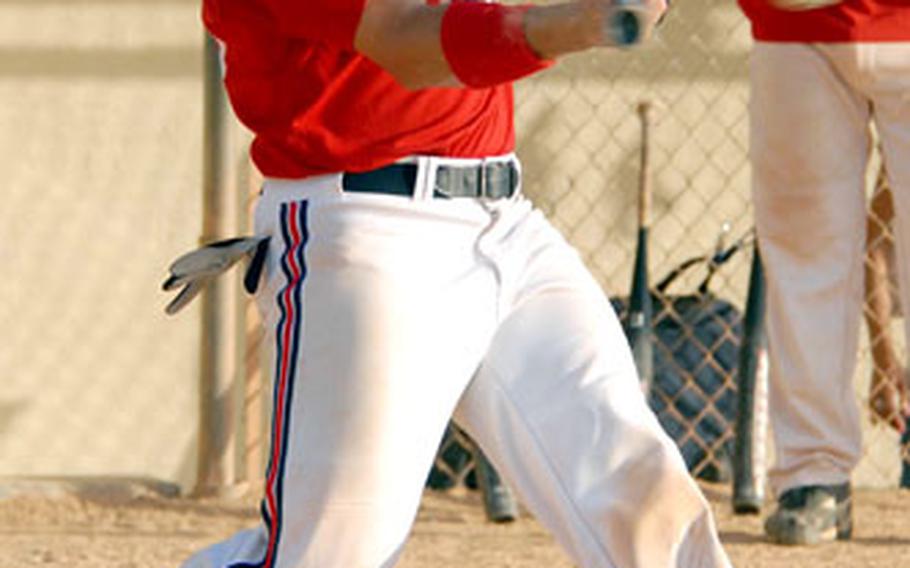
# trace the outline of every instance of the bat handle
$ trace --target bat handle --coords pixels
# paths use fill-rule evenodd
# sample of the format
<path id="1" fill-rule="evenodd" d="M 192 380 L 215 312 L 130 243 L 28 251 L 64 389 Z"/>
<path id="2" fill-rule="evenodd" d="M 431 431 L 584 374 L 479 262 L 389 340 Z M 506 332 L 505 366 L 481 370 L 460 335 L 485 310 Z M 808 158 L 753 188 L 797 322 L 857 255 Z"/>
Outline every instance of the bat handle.
<path id="1" fill-rule="evenodd" d="M 637 112 L 640 120 L 641 128 L 640 166 L 639 177 L 639 205 L 638 209 L 639 217 L 639 228 L 646 228 L 650 226 L 652 201 L 651 179 L 650 144 L 651 102 L 643 101 L 637 105 Z"/>

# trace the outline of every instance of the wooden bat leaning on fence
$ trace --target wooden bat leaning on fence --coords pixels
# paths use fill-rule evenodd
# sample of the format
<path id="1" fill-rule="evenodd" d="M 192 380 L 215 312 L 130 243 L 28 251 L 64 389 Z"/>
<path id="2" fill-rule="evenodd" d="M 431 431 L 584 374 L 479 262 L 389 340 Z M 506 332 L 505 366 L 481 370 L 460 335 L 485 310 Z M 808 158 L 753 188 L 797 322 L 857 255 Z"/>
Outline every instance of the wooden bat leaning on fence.
<path id="1" fill-rule="evenodd" d="M 626 334 L 629 340 L 643 389 L 647 394 L 653 380 L 654 349 L 653 326 L 653 310 L 648 271 L 648 248 L 651 204 L 650 137 L 650 121 L 651 105 L 647 102 L 642 102 L 636 107 L 641 125 L 640 165 L 638 187 L 638 229 L 636 253 L 629 302 Z"/>

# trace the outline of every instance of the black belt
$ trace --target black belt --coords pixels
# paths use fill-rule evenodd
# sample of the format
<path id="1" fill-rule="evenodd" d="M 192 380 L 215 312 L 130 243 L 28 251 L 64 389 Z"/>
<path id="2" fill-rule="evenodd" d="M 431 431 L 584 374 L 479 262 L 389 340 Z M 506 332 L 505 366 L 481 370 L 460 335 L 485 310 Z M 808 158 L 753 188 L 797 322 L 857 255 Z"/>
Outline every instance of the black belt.
<path id="1" fill-rule="evenodd" d="M 519 173 L 515 164 L 509 160 L 505 162 L 491 162 L 483 165 L 467 166 L 439 165 L 436 169 L 436 181 L 433 193 L 434 197 L 446 199 L 464 197 L 494 199 L 510 198 L 518 189 Z M 394 164 L 377 169 L 360 173 L 343 173 L 342 186 L 345 191 L 357 192 L 380 193 L 407 196 L 413 196 L 418 172 L 418 164 Z"/>

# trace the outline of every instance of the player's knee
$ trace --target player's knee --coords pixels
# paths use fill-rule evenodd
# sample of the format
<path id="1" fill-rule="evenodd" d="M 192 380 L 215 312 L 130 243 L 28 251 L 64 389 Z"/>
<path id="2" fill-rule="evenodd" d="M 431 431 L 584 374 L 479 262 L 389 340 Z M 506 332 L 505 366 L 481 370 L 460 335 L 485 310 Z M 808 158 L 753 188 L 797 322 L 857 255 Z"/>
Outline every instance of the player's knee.
<path id="1" fill-rule="evenodd" d="M 623 476 L 622 497 L 603 502 L 608 505 L 599 511 L 600 535 L 610 550 L 612 559 L 619 566 L 680 566 L 677 556 L 681 545 L 691 539 L 698 540 L 692 546 L 699 548 L 708 544 L 700 528 L 710 516 L 708 506 L 678 455 L 673 455 L 675 450 L 656 440 L 627 465 L 628 470 Z M 710 566 L 714 564 L 689 564 Z"/>
<path id="2" fill-rule="evenodd" d="M 649 453 L 642 458 L 635 477 L 640 481 L 641 490 L 637 500 L 643 508 L 656 510 L 669 509 L 687 510 L 693 517 L 701 514 L 706 507 L 704 499 L 686 467 L 676 446 L 668 440 L 657 440 Z"/>

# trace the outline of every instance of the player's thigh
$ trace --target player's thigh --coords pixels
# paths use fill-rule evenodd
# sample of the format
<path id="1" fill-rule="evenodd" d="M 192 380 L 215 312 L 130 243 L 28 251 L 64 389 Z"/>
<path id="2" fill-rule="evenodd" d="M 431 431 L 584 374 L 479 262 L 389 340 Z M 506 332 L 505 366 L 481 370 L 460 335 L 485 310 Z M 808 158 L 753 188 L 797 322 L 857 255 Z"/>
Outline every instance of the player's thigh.
<path id="1" fill-rule="evenodd" d="M 611 436 L 617 432 L 606 426 L 609 421 L 648 422 L 647 411 L 627 342 L 607 302 L 591 301 L 571 291 L 555 289 L 539 294 L 523 303 L 500 327 L 480 369 L 463 396 L 455 417 L 483 439 L 488 432 L 527 435 L 553 445 L 544 449 L 556 463 L 570 463 L 558 456 L 563 453 L 582 453 L 580 447 L 597 445 L 603 442 L 602 435 Z"/>
<path id="2" fill-rule="evenodd" d="M 871 71 L 875 76 L 874 84 L 870 88 L 874 106 L 873 117 L 880 140 L 880 145 L 898 217 L 905 219 L 910 218 L 910 161 L 906 158 L 910 153 L 910 80 L 910 41 L 900 43 L 868 44 L 862 46 L 873 55 L 869 57 L 874 63 Z"/>
<path id="3" fill-rule="evenodd" d="M 318 222 L 311 228 L 311 242 L 304 255 L 307 276 L 301 291 L 303 315 L 299 353 L 291 353 L 292 361 L 300 369 L 299 394 L 293 416 L 302 423 L 298 429 L 302 483 L 312 494 L 329 494 L 339 490 L 350 497 L 362 489 L 364 496 L 389 494 L 390 485 L 421 483 L 451 411 L 482 355 L 484 340 L 493 324 L 483 325 L 483 291 L 494 284 L 492 276 L 470 269 L 447 271 L 430 247 L 414 246 L 420 241 L 407 235 L 401 239 L 382 234 L 383 228 L 372 228 L 321 237 Z M 277 293 L 279 303 L 287 289 Z M 296 347 L 289 341 L 285 352 Z M 281 341 L 283 329 L 278 329 L 277 338 Z"/>
<path id="4" fill-rule="evenodd" d="M 501 326 L 484 363 L 461 400 L 456 418 L 482 447 L 539 521 L 553 533 L 579 566 L 671 566 L 670 557 L 691 523 L 705 515 L 705 507 L 672 441 L 665 435 L 643 397 L 626 341 L 609 305 L 602 299 L 567 288 L 555 288 L 526 299 Z"/>
<path id="5" fill-rule="evenodd" d="M 410 234 L 420 223 L 396 219 L 395 204 L 380 200 L 331 199 L 284 203 L 277 209 L 278 227 L 272 242 L 275 266 L 259 303 L 273 314 L 263 319 L 274 324 L 267 340 L 275 343 L 273 447 L 268 484 L 275 501 L 272 512 L 293 535 L 281 540 L 282 551 L 291 558 L 328 559 L 327 565 L 380 565 L 392 546 L 403 540 L 416 509 L 428 470 L 450 413 L 481 356 L 485 342 L 481 314 L 494 311 L 475 299 L 496 282 L 491 274 L 466 268 L 444 248 L 446 239 L 429 234 Z M 355 546 L 336 546 L 352 534 L 360 535 Z"/>
<path id="6" fill-rule="evenodd" d="M 838 51 L 832 53 L 814 44 L 755 42 L 750 59 L 750 125 L 752 158 L 760 166 L 765 166 L 764 160 L 774 160 L 769 166 L 778 166 L 779 174 L 795 178 L 835 174 L 851 167 L 850 155 L 865 163 L 868 147 L 869 100 L 847 74 L 852 70 L 843 61 L 845 54 Z M 790 170 L 780 166 L 788 164 L 798 166 Z M 835 66 L 834 55 L 840 64 Z"/>
<path id="7" fill-rule="evenodd" d="M 578 411 L 580 421 L 585 414 L 596 419 L 605 411 L 604 406 L 616 406 L 632 410 L 633 415 L 645 407 L 630 349 L 616 314 L 603 291 L 573 249 L 542 215 L 527 216 L 521 229 L 529 237 L 524 247 L 516 247 L 516 258 L 522 261 L 519 250 L 527 250 L 520 288 L 513 291 L 514 302 L 493 336 L 479 371 L 459 404 L 459 415 L 471 421 L 486 421 L 493 412 L 487 412 L 489 404 L 511 405 L 518 411 L 529 416 L 548 413 L 564 405 Z"/>
<path id="8" fill-rule="evenodd" d="M 482 445 L 492 442 L 492 453 L 511 445 L 522 446 L 513 440 L 532 439 L 554 464 L 571 464 L 588 450 L 601 446 L 610 446 L 620 453 L 631 445 L 620 433 L 628 426 L 655 430 L 658 426 L 646 404 L 626 339 L 611 307 L 603 296 L 584 293 L 575 290 L 554 288 L 539 293 L 523 302 L 501 325 L 477 374 L 460 401 L 456 416 Z"/>
<path id="9" fill-rule="evenodd" d="M 811 235 L 860 234 L 864 199 L 863 184 L 869 148 L 868 119 L 868 102 L 833 65 L 824 51 L 810 44 L 778 44 L 757 42 L 753 48 L 750 65 L 750 154 L 753 170 L 753 191 L 759 234 L 784 238 L 797 230 L 803 236 L 789 244 L 812 249 L 817 246 Z"/>

